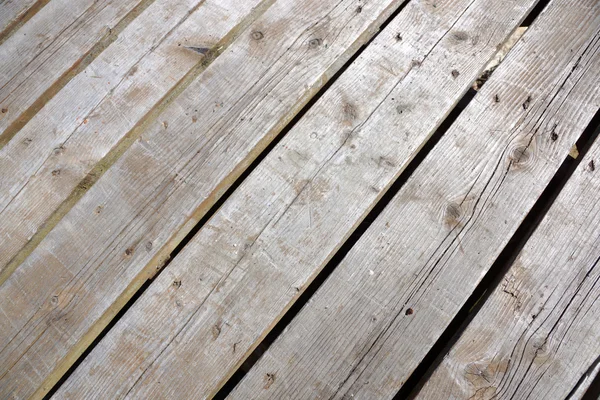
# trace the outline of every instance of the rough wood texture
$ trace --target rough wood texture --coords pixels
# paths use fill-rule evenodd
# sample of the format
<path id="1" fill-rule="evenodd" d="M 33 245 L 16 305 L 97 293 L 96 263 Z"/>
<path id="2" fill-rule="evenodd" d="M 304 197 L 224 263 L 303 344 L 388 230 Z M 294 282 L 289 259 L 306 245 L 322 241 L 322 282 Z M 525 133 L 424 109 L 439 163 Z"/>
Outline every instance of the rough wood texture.
<path id="1" fill-rule="evenodd" d="M 87 63 L 99 54 L 141 10 L 151 4 L 153 0 L 53 0 L 43 8 L 0 45 L 0 125 L 0 147 L 8 140 L 22 124 L 19 119 L 28 120 L 35 111 L 72 77 L 79 65 Z"/>
<path id="2" fill-rule="evenodd" d="M 212 60 L 207 52 L 223 51 L 231 42 L 235 33 L 251 22 L 261 10 L 251 13 L 253 7 L 261 4 L 259 0 L 245 1 L 240 5 L 237 1 L 207 0 L 157 0 L 124 30 L 116 41 L 58 93 L 0 152 L 0 243 L 0 284 L 10 274 L 60 218 L 63 213 L 90 187 L 93 182 L 140 134 L 144 125 L 156 114 L 179 92 Z M 118 144 L 118 148 L 110 152 Z"/>
<path id="3" fill-rule="evenodd" d="M 102 393 L 115 398 L 126 392 L 132 397 L 173 396 L 175 392 L 191 398 L 202 398 L 217 390 L 266 333 L 341 244 L 412 157 L 470 85 L 501 43 L 534 5 L 536 1 L 512 1 L 509 6 L 488 0 L 436 2 L 436 7 L 425 1 L 412 1 L 296 125 L 159 277 L 57 393 L 57 398 L 95 397 Z M 482 17 L 482 10 L 491 10 L 492 18 Z M 431 98 L 432 102 L 416 102 L 420 98 Z M 457 78 L 451 72 L 457 68 L 461 71 Z"/>
<path id="4" fill-rule="evenodd" d="M 600 360 L 600 305 L 597 301 L 600 293 L 600 171 L 594 167 L 600 162 L 600 142 L 598 140 L 569 181 L 502 281 L 433 374 L 417 398 L 428 399 L 446 398 L 451 399 L 566 399 L 571 392 L 578 392 L 580 382 L 591 383 L 584 378 L 596 368 Z"/>
<path id="5" fill-rule="evenodd" d="M 29 15 L 33 15 L 37 10 L 45 5 L 49 0 L 0 0 L 0 43 L 2 43 L 12 32 L 17 26 L 25 21 Z"/>
<path id="6" fill-rule="evenodd" d="M 580 1 L 554 0 L 547 8 L 396 196 L 298 315 L 253 368 L 232 394 L 231 398 L 391 398 L 435 342 L 491 265 L 532 206 L 600 105 L 600 55 L 598 51 L 600 20 L 600 3 L 594 0 Z M 255 307 L 270 307 L 269 302 Z M 263 279 L 271 279 L 272 270 Z"/>
<path id="7" fill-rule="evenodd" d="M 357 0 L 297 1 L 281 0 L 272 6 L 256 21 L 181 94 L 80 200 L 4 283 L 0 288 L 0 310 L 8 317 L 0 320 L 0 396 L 41 396 L 60 377 L 146 279 L 161 265 L 181 239 L 239 174 L 314 94 L 373 33 L 401 2 L 397 0 L 381 0 L 358 4 Z"/>

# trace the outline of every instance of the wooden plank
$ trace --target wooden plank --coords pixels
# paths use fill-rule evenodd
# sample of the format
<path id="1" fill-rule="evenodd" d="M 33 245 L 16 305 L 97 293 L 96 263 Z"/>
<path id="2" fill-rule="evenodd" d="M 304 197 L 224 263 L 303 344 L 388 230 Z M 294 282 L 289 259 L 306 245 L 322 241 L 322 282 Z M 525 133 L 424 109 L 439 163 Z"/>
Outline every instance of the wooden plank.
<path id="1" fill-rule="evenodd" d="M 555 0 L 551 2 L 498 69 L 394 198 L 287 328 L 272 345 L 232 394 L 230 398 L 392 398 L 453 318 L 510 238 L 569 152 L 571 147 L 600 106 L 600 51 L 600 3 L 594 0 L 582 1 Z M 247 297 L 248 308 L 268 308 L 270 302 L 257 303 Z M 263 279 L 276 279 L 282 274 L 272 267 Z M 278 284 L 288 288 L 289 279 Z M 357 172 L 354 180 L 362 179 Z"/>
<path id="2" fill-rule="evenodd" d="M 236 34 L 254 19 L 272 0 L 267 1 L 252 14 L 251 9 L 260 4 L 259 0 L 246 1 L 241 5 L 220 0 L 157 0 L 123 31 L 117 40 L 57 94 L 0 152 L 0 220 L 4 221 L 0 229 L 0 284 L 53 227 L 64 212 L 77 201 L 94 180 L 89 178 L 101 173 L 138 137 L 147 121 L 154 117 L 220 53 L 232 42 Z M 208 53 L 201 54 L 188 47 L 204 49 Z"/>
<path id="3" fill-rule="evenodd" d="M 154 274 L 182 238 L 231 183 L 303 106 L 373 33 L 401 2 L 396 0 L 379 0 L 358 6 L 356 0 L 301 1 L 276 2 L 162 112 L 140 137 L 79 201 L 0 288 L 0 308 L 6 316 L 0 323 L 0 395 L 41 396 L 68 368 L 146 279 Z"/>
<path id="4" fill-rule="evenodd" d="M 21 24 L 25 22 L 28 18 L 32 16 L 48 2 L 48 0 L 0 0 L 0 44 Z"/>
<path id="5" fill-rule="evenodd" d="M 43 8 L 0 45 L 0 125 L 0 146 L 5 144 L 23 124 L 21 120 L 25 121 L 76 73 L 79 65 L 84 65 L 94 58 L 109 44 L 116 39 L 121 31 L 142 11 L 155 0 L 79 0 L 74 2 L 69 0 L 53 0 Z"/>
<path id="6" fill-rule="evenodd" d="M 126 392 L 133 397 L 170 397 L 174 387 L 183 397 L 202 398 L 213 394 L 244 359 L 341 244 L 430 135 L 466 90 L 495 51 L 496 45 L 505 39 L 534 5 L 536 1 L 512 1 L 509 6 L 488 0 L 438 2 L 436 7 L 425 1 L 413 1 L 401 12 L 282 140 L 199 233 L 174 260 L 74 373 L 57 394 L 57 398 L 95 397 L 102 393 L 115 398 Z M 483 18 L 482 10 L 493 10 L 494 19 Z M 353 182 L 361 175 L 370 181 L 356 186 Z M 403 124 L 412 126 L 409 135 L 404 135 Z M 432 102 L 414 102 L 418 98 L 431 98 Z M 454 77 L 451 70 L 459 68 L 461 75 Z"/>
<path id="7" fill-rule="evenodd" d="M 417 397 L 426 399 L 445 398 L 465 399 L 470 398 L 528 398 L 533 399 L 568 398 L 569 393 L 577 391 L 579 381 L 596 368 L 600 359 L 600 305 L 597 301 L 600 293 L 599 279 L 600 245 L 600 173 L 595 167 L 600 161 L 600 141 L 597 141 L 568 182 L 542 222 L 525 246 L 502 281 L 430 378 Z"/>

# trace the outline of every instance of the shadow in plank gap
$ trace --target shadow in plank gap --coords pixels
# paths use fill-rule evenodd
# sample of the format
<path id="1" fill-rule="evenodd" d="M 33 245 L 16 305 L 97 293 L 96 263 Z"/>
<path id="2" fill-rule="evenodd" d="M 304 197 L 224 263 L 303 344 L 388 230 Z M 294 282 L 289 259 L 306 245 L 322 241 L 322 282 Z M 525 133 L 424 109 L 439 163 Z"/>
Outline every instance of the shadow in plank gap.
<path id="1" fill-rule="evenodd" d="M 566 398 L 565 400 L 573 400 L 577 399 L 586 400 L 596 400 L 600 398 L 600 355 L 590 366 L 581 377 L 571 392 Z"/>
<path id="2" fill-rule="evenodd" d="M 395 397 L 396 400 L 413 399 L 442 361 L 444 357 L 456 342 L 492 293 L 502 282 L 507 272 L 530 237 L 575 171 L 600 133 L 600 109 L 594 116 L 576 143 L 579 154 L 577 158 L 567 156 L 552 179 L 492 266 L 444 332 L 426 355 L 421 363 L 415 370 Z"/>
<path id="3" fill-rule="evenodd" d="M 172 3 L 168 0 L 158 0 L 146 9 L 106 50 L 56 95 L 0 152 L 0 219 L 5 223 L 0 228 L 0 236 L 4 237 L 0 244 L 0 285 L 16 269 L 68 212 L 101 177 L 140 137 L 159 115 L 223 53 L 241 32 L 268 8 L 275 0 L 252 0 L 244 2 L 242 6 L 217 0 L 188 0 Z M 200 54 L 185 47 L 192 44 L 205 46 L 206 52 Z M 159 27 L 155 26 L 156 21 L 161 21 Z"/>
<path id="4" fill-rule="evenodd" d="M 106 327 L 102 332 L 54 386 L 44 398 L 49 400 L 58 389 L 70 376 L 97 345 L 132 306 L 147 289 L 161 274 L 169 265 L 172 261 L 222 206 L 225 202 L 237 189 L 242 183 L 287 134 L 290 130 L 322 96 L 357 58 L 364 50 L 377 36 L 380 32 L 404 7 L 408 1 L 402 4 L 380 28 L 378 32 L 349 59 L 298 113 L 290 122 L 274 139 L 265 149 L 248 167 L 222 196 L 207 212 L 181 241 L 169 255 L 164 265 L 156 273 L 152 278 L 147 280 Z"/>
<path id="5" fill-rule="evenodd" d="M 544 0 L 539 2 L 523 21 L 523 25 L 515 29 L 511 36 L 502 44 L 501 48 L 486 66 L 481 74 L 440 125 L 405 169 L 394 182 L 370 212 L 332 258 L 281 319 L 265 337 L 262 341 L 216 395 L 214 399 L 224 399 L 243 378 L 304 306 L 378 216 L 398 192 L 431 150 L 468 105 L 496 69 L 525 32 L 529 24 L 531 24 L 548 3 L 551 0 Z M 410 381 L 414 380 L 411 376 Z"/>
<path id="6" fill-rule="evenodd" d="M 596 90 L 598 65 L 597 44 L 600 9 L 597 2 L 554 1 L 550 3 L 486 84 L 409 178 L 406 183 L 293 320 L 232 392 L 231 398 L 244 398 L 255 395 L 266 398 L 279 398 L 291 393 L 299 397 L 329 397 L 388 398 L 393 396 L 422 360 L 484 276 L 544 190 L 597 110 L 600 99 Z M 547 52 L 558 55 L 548 63 Z M 553 51 L 557 47 L 573 51 Z"/>
<path id="7" fill-rule="evenodd" d="M 147 279 L 159 270 L 164 260 L 233 182 L 310 99 L 375 32 L 403 1 L 395 0 L 376 0 L 357 6 L 355 0 L 315 0 L 305 1 L 279 0 L 253 21 L 213 63 L 179 95 L 67 213 L 0 287 L 0 306 L 11 318 L 0 320 L 1 343 L 9 343 L 0 350 L 0 394 L 43 395 L 55 384 Z M 193 303 L 223 265 L 214 263 L 215 269 L 200 269 L 210 281 L 196 280 L 198 291 L 187 292 L 191 280 L 168 286 L 190 296 L 177 301 L 179 318 L 170 313 L 168 324 L 180 323 Z M 115 385 L 110 388 L 96 386 L 102 396 L 122 382 L 111 380 Z M 182 49 L 192 56 L 200 56 L 196 51 Z M 150 360 L 131 356 L 130 362 Z M 159 346 L 169 344 L 169 339 L 159 342 Z M 144 373 L 144 369 L 136 369 L 133 374 Z M 138 384 L 133 392 L 145 389 Z"/>
<path id="8" fill-rule="evenodd" d="M 467 90 L 496 51 L 496 46 L 505 40 L 537 2 L 512 1 L 510 7 L 490 0 L 462 1 L 431 4 L 427 1 L 411 1 L 297 123 L 155 280 L 56 392 L 57 397 L 90 395 L 97 390 L 141 396 L 158 391 L 166 393 L 174 386 L 196 397 L 208 396 L 221 386 L 303 291 L 421 149 Z M 179 371 L 204 379 L 186 379 Z M 454 69 L 460 70 L 460 75 L 451 74 Z M 144 332 L 143 339 L 134 332 Z M 102 382 L 110 382 L 108 389 Z"/>
<path id="9" fill-rule="evenodd" d="M 337 266 L 400 189 L 422 161 L 477 93 L 472 87 L 459 101 L 422 149 L 413 159 L 402 174 L 397 178 L 390 188 L 376 205 L 344 243 L 337 252 L 302 294 L 250 355 L 244 363 L 233 375 L 216 395 L 214 399 L 225 399 L 228 395 L 267 350 L 277 338 L 281 334 L 328 277 L 334 271 Z"/>

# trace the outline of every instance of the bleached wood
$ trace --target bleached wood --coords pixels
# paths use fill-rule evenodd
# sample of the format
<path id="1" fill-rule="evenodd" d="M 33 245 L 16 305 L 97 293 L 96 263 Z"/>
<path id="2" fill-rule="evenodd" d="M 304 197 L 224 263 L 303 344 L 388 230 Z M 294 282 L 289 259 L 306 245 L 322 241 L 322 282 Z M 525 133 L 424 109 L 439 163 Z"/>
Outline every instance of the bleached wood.
<path id="1" fill-rule="evenodd" d="M 0 0 L 0 43 L 11 33 L 10 31 L 13 26 L 14 27 L 25 18 L 28 12 L 32 12 L 38 6 L 43 6 L 48 0 Z"/>
<path id="2" fill-rule="evenodd" d="M 569 152 L 572 146 L 600 106 L 600 3 L 593 0 L 577 1 L 556 0 L 551 2 L 478 94 L 348 254 L 230 396 L 234 399 L 269 398 L 392 398 L 442 333 L 501 251 Z M 274 297 L 260 305 L 248 299 L 248 308 L 270 307 Z"/>
<path id="3" fill-rule="evenodd" d="M 106 45 L 112 41 L 139 11 L 155 0 L 52 0 L 0 45 L 0 145 L 14 134 L 14 125 L 21 118 L 30 118 L 25 112 L 38 101 L 45 101 L 40 97 L 51 98 L 56 86 L 60 86 L 71 78 L 70 73 L 81 63 L 96 56 Z"/>
<path id="4" fill-rule="evenodd" d="M 55 383 L 146 279 L 154 274 L 181 239 L 233 181 L 314 94 L 350 57 L 400 4 L 399 0 L 377 0 L 358 6 L 356 0 L 314 0 L 302 2 L 283 0 L 275 3 L 165 109 L 140 137 L 65 216 L 0 288 L 0 309 L 6 317 L 0 321 L 0 395 L 41 396 Z"/>
<path id="5" fill-rule="evenodd" d="M 228 46 L 234 33 L 253 20 L 252 8 L 260 4 L 259 0 L 244 1 L 202 0 L 157 0 L 124 30 L 117 41 L 113 43 L 83 71 L 66 85 L 0 152 L 0 280 L 0 284 L 24 258 L 23 247 L 33 248 L 52 227 L 48 220 L 65 202 L 73 204 L 72 194 L 84 191 L 88 186 L 89 174 L 96 174 L 111 161 L 111 152 L 118 143 L 121 152 L 136 137 L 132 130 L 148 120 L 148 113 L 165 107 L 160 101 L 171 96 L 195 76 L 206 63 L 205 56 L 189 48 L 215 49 Z M 34 243 L 28 243 L 35 234 Z"/>
<path id="6" fill-rule="evenodd" d="M 469 86 L 502 42 L 534 5 L 536 1 L 513 1 L 509 5 L 487 0 L 469 1 L 438 1 L 435 7 L 425 1 L 412 1 L 390 24 L 296 125 L 159 277 L 60 389 L 56 398 L 94 397 L 103 392 L 115 398 L 126 392 L 133 398 L 181 396 L 200 399 L 214 393 L 242 361 L 360 221 L 384 190 L 406 165 Z M 494 18 L 481 17 L 484 9 L 490 11 Z M 459 77 L 453 77 L 452 69 L 461 70 Z M 418 98 L 429 98 L 430 102 L 418 102 Z"/>
<path id="7" fill-rule="evenodd" d="M 600 305 L 597 301 L 600 293 L 599 281 L 600 275 L 600 171 L 594 167 L 600 162 L 600 140 L 594 145 L 565 186 L 540 225 L 529 240 L 501 282 L 427 382 L 417 398 L 480 399 L 566 399 L 571 392 L 578 392 L 580 382 L 584 383 L 582 393 L 591 380 L 585 377 L 596 370 L 600 362 Z"/>

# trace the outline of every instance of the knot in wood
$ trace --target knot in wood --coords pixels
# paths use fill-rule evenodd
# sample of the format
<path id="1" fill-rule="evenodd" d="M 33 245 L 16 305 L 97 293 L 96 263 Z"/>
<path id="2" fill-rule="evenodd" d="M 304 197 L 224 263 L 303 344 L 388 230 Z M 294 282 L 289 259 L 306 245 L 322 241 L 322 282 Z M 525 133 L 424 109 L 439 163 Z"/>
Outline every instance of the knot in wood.
<path id="1" fill-rule="evenodd" d="M 308 43 L 309 47 L 309 48 L 313 49 L 319 47 L 322 43 L 322 39 L 318 38 L 312 38 L 314 39 L 310 39 Z"/>
<path id="2" fill-rule="evenodd" d="M 460 205 L 452 202 L 447 204 L 445 209 L 444 216 L 444 222 L 448 225 L 452 227 L 456 226 L 459 222 L 462 215 L 462 210 Z"/>
<path id="3" fill-rule="evenodd" d="M 532 157 L 532 153 L 528 146 L 524 145 L 518 145 L 511 151 L 510 158 L 514 165 L 525 165 L 530 161 Z"/>

